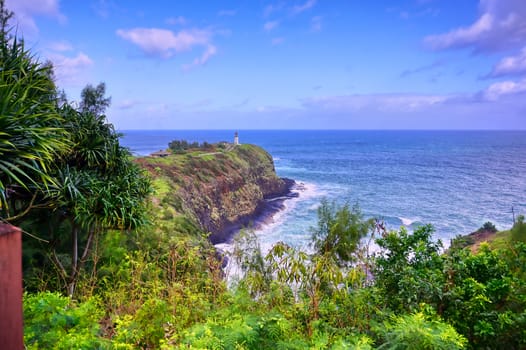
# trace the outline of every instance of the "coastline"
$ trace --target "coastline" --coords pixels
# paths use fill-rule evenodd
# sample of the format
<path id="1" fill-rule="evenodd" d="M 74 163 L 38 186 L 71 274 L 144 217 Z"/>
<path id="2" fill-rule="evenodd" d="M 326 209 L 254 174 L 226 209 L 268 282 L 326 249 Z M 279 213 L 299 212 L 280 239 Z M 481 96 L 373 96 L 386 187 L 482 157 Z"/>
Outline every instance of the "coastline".
<path id="1" fill-rule="evenodd" d="M 236 221 L 225 226 L 221 231 L 211 233 L 209 237 L 210 242 L 214 245 L 226 243 L 230 243 L 237 232 L 244 228 L 250 228 L 257 229 L 269 222 L 275 214 L 281 211 L 285 208 L 284 201 L 291 199 L 296 198 L 300 195 L 292 190 L 299 184 L 294 180 L 287 178 L 281 178 L 285 183 L 284 190 L 280 192 L 271 194 L 264 197 L 262 201 L 259 202 L 253 213 L 239 217 Z"/>

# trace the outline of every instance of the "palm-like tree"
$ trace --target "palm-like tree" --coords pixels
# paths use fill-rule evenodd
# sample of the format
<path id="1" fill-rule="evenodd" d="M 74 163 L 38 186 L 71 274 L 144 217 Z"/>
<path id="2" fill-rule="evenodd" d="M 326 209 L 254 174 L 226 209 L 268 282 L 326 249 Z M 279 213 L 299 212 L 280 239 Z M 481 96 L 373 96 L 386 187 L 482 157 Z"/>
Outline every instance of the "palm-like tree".
<path id="1" fill-rule="evenodd" d="M 48 186 L 52 181 L 49 171 L 55 158 L 68 149 L 69 145 L 65 130 L 61 125 L 61 118 L 56 110 L 55 87 L 52 79 L 51 67 L 40 63 L 25 50 L 23 42 L 19 41 L 15 38 L 8 40 L 1 38 L 0 58 L 0 215 L 4 218 L 11 219 L 27 212 L 37 193 Z M 2 35 L 6 35 L 2 29 Z"/>
<path id="2" fill-rule="evenodd" d="M 48 193 L 53 209 L 51 214 L 54 218 L 55 228 L 49 232 L 52 245 L 52 259 L 65 285 L 69 295 L 73 295 L 78 277 L 89 256 L 92 244 L 99 234 L 108 228 L 125 229 L 135 228 L 145 221 L 144 200 L 150 190 L 149 182 L 141 173 L 139 167 L 130 161 L 128 150 L 119 145 L 119 135 L 107 121 L 105 115 L 96 115 L 89 111 L 79 111 L 65 103 L 59 110 L 72 147 L 55 164 L 54 185 L 50 187 Z M 65 256 L 58 252 L 71 249 L 68 261 L 60 258 Z"/>
<path id="3" fill-rule="evenodd" d="M 4 8 L 4 0 L 0 0 L 0 217 L 25 226 L 50 241 L 49 253 L 70 295 L 72 295 L 82 267 L 89 257 L 92 243 L 97 234 L 108 228 L 129 229 L 141 224 L 146 216 L 142 205 L 150 189 L 149 183 L 129 157 L 129 152 L 119 144 L 119 136 L 103 114 L 111 99 L 104 97 L 105 87 L 103 82 L 95 88 L 88 86 L 83 90 L 80 110 L 75 109 L 66 101 L 58 97 L 50 64 L 42 64 L 25 49 L 23 42 L 10 35 L 7 23 L 13 14 Z"/>

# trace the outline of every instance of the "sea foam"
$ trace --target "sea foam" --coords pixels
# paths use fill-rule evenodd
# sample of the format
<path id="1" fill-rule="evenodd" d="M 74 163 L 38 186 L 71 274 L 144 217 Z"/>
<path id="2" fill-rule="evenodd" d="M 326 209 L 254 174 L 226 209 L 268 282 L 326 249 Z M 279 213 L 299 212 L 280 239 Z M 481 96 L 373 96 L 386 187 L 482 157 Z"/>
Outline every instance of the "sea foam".
<path id="1" fill-rule="evenodd" d="M 324 196 L 326 192 L 322 190 L 314 183 L 297 181 L 290 191 L 298 195 L 287 199 L 283 202 L 283 209 L 275 213 L 264 221 L 252 228 L 253 231 L 260 243 L 261 251 L 263 255 L 267 254 L 275 243 L 284 240 L 279 229 L 290 217 L 297 205 L 308 200 L 315 200 Z M 214 245 L 215 247 L 225 254 L 228 258 L 227 266 L 225 268 L 226 273 L 230 282 L 240 276 L 241 272 L 233 257 L 234 245 L 233 241 Z M 298 241 L 307 241 L 307 232 L 304 237 Z"/>
<path id="2" fill-rule="evenodd" d="M 415 220 L 407 218 L 402 217 L 398 217 L 403 225 L 405 226 L 409 226 L 413 224 L 416 220 L 417 222 L 416 218 Z"/>

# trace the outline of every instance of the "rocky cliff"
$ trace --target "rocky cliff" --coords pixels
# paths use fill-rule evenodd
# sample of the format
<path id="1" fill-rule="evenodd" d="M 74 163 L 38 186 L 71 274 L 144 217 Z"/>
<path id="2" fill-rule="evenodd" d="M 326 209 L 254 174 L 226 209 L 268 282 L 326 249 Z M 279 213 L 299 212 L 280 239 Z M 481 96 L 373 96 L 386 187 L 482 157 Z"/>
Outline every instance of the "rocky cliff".
<path id="1" fill-rule="evenodd" d="M 163 158 L 146 157 L 137 159 L 137 162 L 150 172 L 154 179 L 154 184 L 162 194 L 156 197 L 161 198 L 178 212 L 190 217 L 205 231 L 211 234 L 210 239 L 214 244 L 228 240 L 233 231 L 265 214 L 266 212 L 279 209 L 280 201 L 269 201 L 273 198 L 280 197 L 285 198 L 291 195 L 290 190 L 295 181 L 280 178 L 276 175 L 272 158 L 264 149 L 253 145 L 240 145 L 233 147 L 214 147 L 208 150 L 188 151 L 181 154 L 176 154 Z"/>

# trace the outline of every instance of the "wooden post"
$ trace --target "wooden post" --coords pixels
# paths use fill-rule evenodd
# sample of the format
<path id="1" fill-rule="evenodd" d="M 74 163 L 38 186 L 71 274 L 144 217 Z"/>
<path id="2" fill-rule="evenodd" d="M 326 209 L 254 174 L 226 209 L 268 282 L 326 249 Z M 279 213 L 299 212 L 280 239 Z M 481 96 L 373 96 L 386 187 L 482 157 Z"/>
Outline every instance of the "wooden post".
<path id="1" fill-rule="evenodd" d="M 21 231 L 19 228 L 6 224 L 0 223 L 0 349 L 24 350 L 23 339 L 23 320 L 22 297 L 23 293 L 22 284 L 22 258 Z"/>

